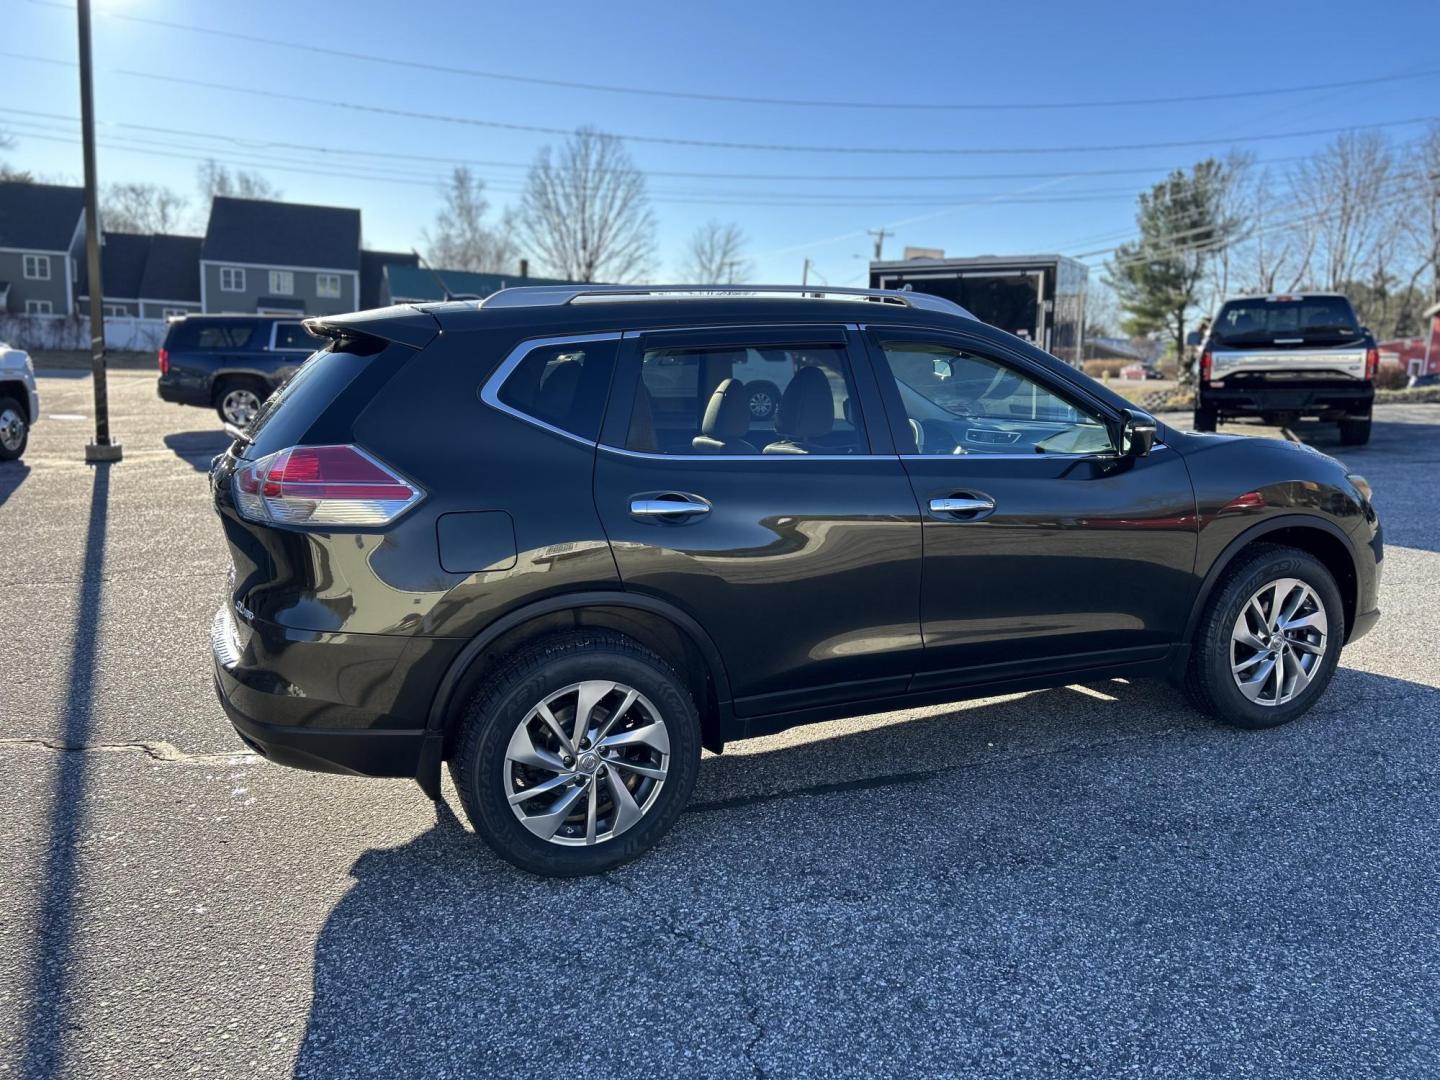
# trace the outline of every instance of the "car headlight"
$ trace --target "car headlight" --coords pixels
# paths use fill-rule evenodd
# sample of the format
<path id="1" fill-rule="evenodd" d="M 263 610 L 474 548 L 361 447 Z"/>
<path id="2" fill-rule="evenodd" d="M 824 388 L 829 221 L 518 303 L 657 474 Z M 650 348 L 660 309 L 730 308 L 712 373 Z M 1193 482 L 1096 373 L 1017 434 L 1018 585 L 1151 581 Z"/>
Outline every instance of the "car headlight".
<path id="1" fill-rule="evenodd" d="M 1362 496 L 1362 500 L 1366 503 L 1372 502 L 1372 489 L 1368 482 L 1364 477 L 1357 474 L 1347 474 L 1347 479 L 1358 492 Z"/>

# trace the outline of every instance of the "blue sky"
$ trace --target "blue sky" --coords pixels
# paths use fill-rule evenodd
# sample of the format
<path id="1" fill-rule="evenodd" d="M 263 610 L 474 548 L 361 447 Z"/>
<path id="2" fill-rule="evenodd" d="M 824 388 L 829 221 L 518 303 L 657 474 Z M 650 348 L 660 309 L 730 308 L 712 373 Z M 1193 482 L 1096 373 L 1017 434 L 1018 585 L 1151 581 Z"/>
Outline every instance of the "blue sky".
<path id="1" fill-rule="evenodd" d="M 789 152 L 632 142 L 630 152 L 649 176 L 661 241 L 656 277 L 673 277 L 689 234 L 708 218 L 737 221 L 748 235 L 755 280 L 798 281 L 806 256 L 829 284 L 862 284 L 873 242 L 864 231 L 888 226 L 887 257 L 909 245 L 939 247 L 954 255 L 1054 251 L 1078 255 L 1122 240 L 1133 224 L 1134 192 L 1238 138 L 1440 115 L 1440 52 L 1435 47 L 1433 8 L 1420 3 L 1324 4 L 824 4 L 524 3 L 249 0 L 96 0 L 95 55 L 101 179 L 164 182 L 194 199 L 196 158 L 208 155 L 262 172 L 292 200 L 360 207 L 368 245 L 401 250 L 417 245 L 438 204 L 436 185 L 451 160 L 477 160 L 497 208 L 511 202 L 536 151 L 560 136 L 373 113 L 323 104 L 318 99 L 564 130 L 585 124 L 629 135 L 790 146 L 967 150 L 1106 146 L 1216 139 L 1213 146 L 1078 152 L 933 154 Z M 74 182 L 81 173 L 75 69 L 15 56 L 75 60 L 74 10 L 45 0 L 3 0 L 3 62 L 11 70 L 0 122 L 17 140 L 5 158 L 46 177 Z M 827 108 L 714 102 L 537 85 L 402 68 L 327 55 L 327 47 L 527 77 L 719 95 L 975 105 L 1132 99 L 1268 89 L 1392 75 L 1417 76 L 1365 86 L 1219 101 L 1124 107 L 967 111 Z M 1260 161 L 1294 158 L 1320 147 L 1329 135 L 1245 142 Z M 291 49 L 155 26 L 135 19 L 155 19 L 296 42 Z M 241 86 L 281 96 L 264 97 L 161 80 L 153 75 Z M 1412 124 L 1386 129 L 1398 143 L 1421 132 Z"/>

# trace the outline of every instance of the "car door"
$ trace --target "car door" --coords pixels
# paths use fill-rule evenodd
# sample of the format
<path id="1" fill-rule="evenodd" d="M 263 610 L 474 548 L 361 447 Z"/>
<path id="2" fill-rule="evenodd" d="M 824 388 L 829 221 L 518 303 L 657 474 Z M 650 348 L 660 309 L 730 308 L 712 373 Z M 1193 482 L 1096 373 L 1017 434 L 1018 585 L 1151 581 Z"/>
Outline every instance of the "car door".
<path id="1" fill-rule="evenodd" d="M 853 363 L 851 332 L 839 325 L 646 332 L 627 336 L 596 461 L 595 498 L 626 588 L 658 597 L 688 612 L 712 636 L 724 659 L 738 715 L 758 715 L 901 693 L 906 689 L 921 647 L 919 620 L 920 524 L 912 489 L 891 443 L 870 371 Z M 750 350 L 765 350 L 785 391 L 772 417 L 756 418 L 736 369 L 745 365 Z"/>
<path id="2" fill-rule="evenodd" d="M 1192 576 L 1198 526 L 1193 491 L 1182 457 L 1158 443 L 1146 457 L 1132 457 L 1116 451 L 1123 417 L 1037 360 L 978 336 L 872 327 L 867 333 L 882 398 L 923 518 L 924 553 L 921 616 L 926 653 L 914 690 L 1162 657 L 1180 636 L 1196 590 Z"/>

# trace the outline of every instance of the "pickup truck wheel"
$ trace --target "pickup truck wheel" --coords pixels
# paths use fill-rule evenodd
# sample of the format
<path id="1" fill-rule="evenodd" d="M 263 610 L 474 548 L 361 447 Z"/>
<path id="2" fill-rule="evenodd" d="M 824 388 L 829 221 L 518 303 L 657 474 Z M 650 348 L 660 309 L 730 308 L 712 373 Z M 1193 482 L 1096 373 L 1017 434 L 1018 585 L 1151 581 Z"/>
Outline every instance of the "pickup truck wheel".
<path id="1" fill-rule="evenodd" d="M 1353 446 L 1366 445 L 1370 438 L 1372 422 L 1370 418 L 1364 419 L 1347 419 L 1339 421 L 1340 442 L 1344 445 Z"/>
<path id="2" fill-rule="evenodd" d="M 221 421 L 242 429 L 248 425 L 270 393 L 269 387 L 261 380 L 250 378 L 228 378 L 218 383 L 213 400 Z"/>
<path id="3" fill-rule="evenodd" d="M 1218 418 L 1216 410 L 1212 408 L 1201 408 L 1197 407 L 1194 412 L 1193 423 L 1193 430 L 1200 432 L 1215 432 Z"/>
<path id="4" fill-rule="evenodd" d="M 482 686 L 467 710 L 449 768 L 465 810 L 478 835 L 502 858 L 532 874 L 559 877 L 603 872 L 644 853 L 665 835 L 688 801 L 699 771 L 700 729 L 697 709 L 683 681 L 663 659 L 627 637 L 608 631 L 577 631 L 546 638 L 520 653 Z"/>
<path id="5" fill-rule="evenodd" d="M 22 456 L 27 446 L 29 428 L 28 413 L 25 407 L 12 397 L 0 396 L 0 460 L 16 460 Z"/>
<path id="6" fill-rule="evenodd" d="M 1335 581 L 1323 564 L 1305 552 L 1277 545 L 1257 544 L 1238 555 L 1213 593 L 1197 628 L 1185 686 L 1197 707 L 1229 725 L 1252 729 L 1274 727 L 1294 719 L 1308 710 L 1324 691 L 1333 674 L 1346 631 L 1343 606 Z"/>

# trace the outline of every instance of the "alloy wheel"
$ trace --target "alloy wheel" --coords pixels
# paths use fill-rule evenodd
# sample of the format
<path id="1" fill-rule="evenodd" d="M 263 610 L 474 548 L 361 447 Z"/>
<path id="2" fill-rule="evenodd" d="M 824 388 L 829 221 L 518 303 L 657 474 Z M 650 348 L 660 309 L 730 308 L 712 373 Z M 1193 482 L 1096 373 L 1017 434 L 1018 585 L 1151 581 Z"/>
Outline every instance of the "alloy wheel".
<path id="1" fill-rule="evenodd" d="M 1282 578 L 1262 586 L 1246 602 L 1232 628 L 1230 654 L 1231 671 L 1237 687 L 1248 700 L 1260 706 L 1278 706 L 1294 700 L 1309 685 L 1325 657 L 1328 638 L 1328 622 L 1324 606 L 1313 587 L 1296 578 Z"/>
<path id="2" fill-rule="evenodd" d="M 221 410 L 228 422 L 242 428 L 250 423 L 258 410 L 261 403 L 257 394 L 249 389 L 237 388 L 227 392 L 222 399 Z"/>
<path id="3" fill-rule="evenodd" d="M 511 736 L 504 756 L 503 779 L 507 801 L 521 824 L 539 839 L 561 845 L 592 845 L 614 839 L 637 824 L 655 804 L 667 776 L 671 745 L 665 723 L 656 707 L 636 689 L 617 682 L 588 679 L 553 692 L 528 711 Z"/>
<path id="4" fill-rule="evenodd" d="M 25 421 L 14 408 L 6 408 L 0 414 L 0 443 L 7 451 L 14 452 L 20 449 L 24 441 L 26 426 Z"/>

